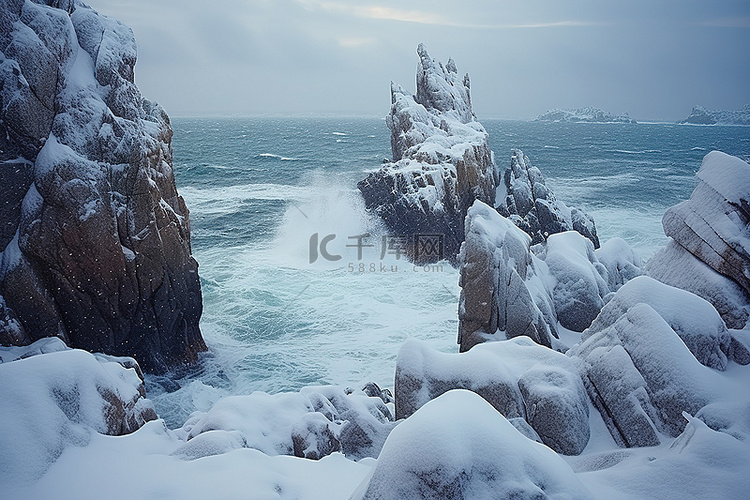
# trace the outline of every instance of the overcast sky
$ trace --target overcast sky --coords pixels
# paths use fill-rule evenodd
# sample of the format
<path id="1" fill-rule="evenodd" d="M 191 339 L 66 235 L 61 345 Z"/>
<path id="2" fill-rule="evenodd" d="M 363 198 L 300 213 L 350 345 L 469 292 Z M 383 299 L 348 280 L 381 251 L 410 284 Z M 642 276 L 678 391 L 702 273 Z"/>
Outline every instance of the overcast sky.
<path id="1" fill-rule="evenodd" d="M 644 120 L 685 118 L 695 103 L 711 109 L 736 109 L 750 102 L 750 0 L 531 0 L 527 1 L 463 0 L 376 1 L 372 0 L 86 0 L 99 12 L 122 20 L 134 30 L 139 50 L 135 79 L 145 96 L 162 104 L 170 115 L 336 114 L 385 116 L 390 106 L 389 85 L 391 79 L 414 92 L 417 44 L 424 41 L 432 57 L 444 61 L 453 56 L 460 72 L 470 73 L 474 108 L 477 118 L 532 118 L 548 109 L 592 106 Z"/>

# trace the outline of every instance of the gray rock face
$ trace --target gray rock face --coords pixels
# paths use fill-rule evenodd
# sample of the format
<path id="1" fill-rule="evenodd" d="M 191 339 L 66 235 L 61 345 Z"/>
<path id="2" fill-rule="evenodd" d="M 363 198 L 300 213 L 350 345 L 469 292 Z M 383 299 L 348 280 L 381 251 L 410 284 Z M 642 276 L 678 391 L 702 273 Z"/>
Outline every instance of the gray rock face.
<path id="1" fill-rule="evenodd" d="M 205 346 L 198 327 L 202 306 L 197 264 L 191 255 L 189 213 L 176 190 L 172 168 L 171 131 L 168 117 L 159 106 L 144 99 L 133 82 L 136 47 L 132 32 L 123 23 L 101 16 L 77 0 L 66 2 L 4 2 L 0 8 L 0 82 L 0 174 L 9 187 L 0 196 L 0 247 L 2 254 L 0 293 L 23 327 L 23 333 L 12 342 L 26 342 L 54 334 L 76 348 L 135 357 L 147 371 L 159 372 L 195 360 Z"/>
<path id="2" fill-rule="evenodd" d="M 659 444 L 659 432 L 675 437 L 683 430 L 686 423 L 682 415 L 683 410 L 692 415 L 712 400 L 717 374 L 697 361 L 679 337 L 657 312 L 647 304 L 639 303 L 631 307 L 614 322 L 596 322 L 583 333 L 581 342 L 570 349 L 567 354 L 577 364 L 592 402 L 602 416 L 615 441 L 622 446 L 649 446 Z M 603 309 L 600 319 L 606 314 Z"/>
<path id="3" fill-rule="evenodd" d="M 533 430 L 543 443 L 559 453 L 574 455 L 581 453 L 589 441 L 588 400 L 575 365 L 565 355 L 539 345 L 524 336 L 504 342 L 489 342 L 476 346 L 469 352 L 458 354 L 440 353 L 415 340 L 408 341 L 402 346 L 397 360 L 395 384 L 396 417 L 400 419 L 409 417 L 430 401 L 453 389 L 467 389 L 481 396 L 507 419 L 523 419 Z"/>
<path id="4" fill-rule="evenodd" d="M 544 242 L 551 234 L 574 230 L 591 240 L 595 249 L 600 246 L 593 218 L 581 210 L 574 208 L 570 208 L 557 198 L 547 186 L 540 170 L 532 165 L 526 155 L 521 150 L 513 150 L 510 165 L 504 172 L 501 178 L 497 179 L 497 195 L 495 208 L 504 216 L 509 218 L 520 228 L 530 235 L 534 244 Z"/>
<path id="5" fill-rule="evenodd" d="M 522 499 L 565 498 L 587 499 L 591 497 L 570 468 L 562 459 L 548 448 L 533 441 L 517 431 L 510 422 L 474 393 L 458 390 L 451 391 L 428 403 L 394 430 L 388 438 L 372 474 L 350 498 L 355 499 L 452 499 L 507 498 Z"/>
<path id="6" fill-rule="evenodd" d="M 452 60 L 445 66 L 430 57 L 422 44 L 418 46 L 417 91 L 414 97 L 397 85 L 391 84 L 391 112 L 385 120 L 390 130 L 393 160 L 358 183 L 367 208 L 380 216 L 393 235 L 410 238 L 407 253 L 411 259 L 421 262 L 433 261 L 443 257 L 454 260 L 463 237 L 463 224 L 466 211 L 476 198 L 490 204 L 495 197 L 494 163 L 486 131 L 475 119 L 471 105 L 469 75 L 460 78 Z M 443 236 L 443 256 L 420 254 L 417 235 L 438 234 Z"/>
<path id="7" fill-rule="evenodd" d="M 0 448 L 9 452 L 0 455 L 0 480 L 5 484 L 9 479 L 35 481 L 70 446 L 86 446 L 93 433 L 121 435 L 133 432 L 149 421 L 157 418 L 152 403 L 145 398 L 145 387 L 140 369 L 133 359 L 94 355 L 80 350 L 68 349 L 60 339 L 42 339 L 28 346 L 0 348 L 0 401 Z M 20 454 L 9 451 L 20 449 L 27 451 Z"/>
<path id="8" fill-rule="evenodd" d="M 507 219 L 500 215 L 488 205 L 478 201 L 469 209 L 466 219 L 466 237 L 459 256 L 461 267 L 460 284 L 462 288 L 459 309 L 459 345 L 462 352 L 469 350 L 472 346 L 493 338 L 498 331 L 504 332 L 505 337 L 510 338 L 525 335 L 542 345 L 551 346 L 552 338 L 557 335 L 555 329 L 556 317 L 551 295 L 537 268 L 539 264 L 529 250 L 530 238 Z"/>

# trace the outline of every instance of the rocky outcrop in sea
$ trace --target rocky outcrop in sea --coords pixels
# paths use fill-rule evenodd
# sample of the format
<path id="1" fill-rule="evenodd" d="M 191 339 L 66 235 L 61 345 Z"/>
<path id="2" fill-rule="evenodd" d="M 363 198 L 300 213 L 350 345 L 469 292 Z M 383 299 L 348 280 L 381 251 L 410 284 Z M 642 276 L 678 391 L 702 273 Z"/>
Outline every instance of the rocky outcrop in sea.
<path id="1" fill-rule="evenodd" d="M 492 204 L 495 195 L 494 160 L 489 147 L 487 131 L 476 120 L 472 107 L 468 74 L 461 77 L 452 58 L 445 65 L 431 58 L 423 44 L 417 48 L 418 59 L 416 95 L 412 95 L 396 84 L 391 84 L 391 110 L 386 122 L 391 132 L 392 160 L 359 182 L 358 186 L 368 209 L 381 217 L 392 235 L 407 238 L 409 242 L 407 254 L 418 263 L 445 259 L 455 260 L 463 237 L 464 229 L 463 224 L 467 209 L 476 199 Z M 420 245 L 420 235 L 441 235 L 443 242 L 441 254 L 424 252 Z"/>
<path id="2" fill-rule="evenodd" d="M 58 336 L 72 347 L 136 358 L 146 371 L 160 372 L 197 359 L 197 354 L 206 348 L 197 324 L 202 310 L 198 265 L 191 255 L 189 211 L 176 189 L 172 167 L 171 130 L 168 115 L 156 104 L 142 97 L 134 82 L 136 47 L 132 31 L 116 20 L 102 16 L 78 0 L 35 2 L 13 0 L 0 4 L 0 81 L 0 174 L 4 184 L 0 197 L 0 343 L 24 345 L 42 337 Z"/>
<path id="3" fill-rule="evenodd" d="M 694 106 L 689 116 L 677 123 L 682 124 L 707 125 L 750 125 L 750 104 L 748 104 L 736 111 L 722 110 L 708 110 L 702 106 Z"/>
<path id="4" fill-rule="evenodd" d="M 590 239 L 596 250 L 600 245 L 594 219 L 581 209 L 570 208 L 556 196 L 546 184 L 544 177 L 540 170 L 532 165 L 529 159 L 522 151 L 515 149 L 512 153 L 510 164 L 505 170 L 501 177 L 497 179 L 497 187 L 495 207 L 498 212 L 512 221 L 532 238 L 532 244 L 542 243 L 552 234 L 573 230 Z"/>
<path id="5" fill-rule="evenodd" d="M 600 109 L 592 107 L 584 107 L 586 108 L 568 109 L 557 109 L 549 110 L 537 116 L 534 121 L 556 122 L 593 123 L 625 123 L 636 124 L 636 120 L 631 119 L 627 114 L 621 115 L 616 115 Z"/>

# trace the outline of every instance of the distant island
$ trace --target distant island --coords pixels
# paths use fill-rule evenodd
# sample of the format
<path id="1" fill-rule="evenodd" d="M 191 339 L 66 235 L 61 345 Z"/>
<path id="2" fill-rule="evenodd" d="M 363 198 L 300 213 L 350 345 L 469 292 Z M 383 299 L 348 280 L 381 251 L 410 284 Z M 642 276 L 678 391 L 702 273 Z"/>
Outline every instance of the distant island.
<path id="1" fill-rule="evenodd" d="M 626 114 L 622 115 L 616 115 L 597 108 L 588 107 L 570 110 L 556 109 L 546 111 L 536 117 L 534 121 L 557 122 L 567 122 L 608 123 L 638 123 Z"/>
<path id="2" fill-rule="evenodd" d="M 712 111 L 700 106 L 695 106 L 688 117 L 678 122 L 680 124 L 716 125 L 714 124 L 725 125 L 750 125 L 750 103 L 738 110 L 734 111 L 720 110 Z"/>

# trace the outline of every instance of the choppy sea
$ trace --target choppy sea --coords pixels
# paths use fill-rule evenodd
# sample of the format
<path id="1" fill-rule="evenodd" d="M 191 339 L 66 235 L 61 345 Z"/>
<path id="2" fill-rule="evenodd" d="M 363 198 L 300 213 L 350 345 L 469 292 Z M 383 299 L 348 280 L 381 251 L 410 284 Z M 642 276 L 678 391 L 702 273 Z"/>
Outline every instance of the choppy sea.
<path id="1" fill-rule="evenodd" d="M 178 188 L 191 212 L 193 253 L 200 266 L 204 305 L 201 328 L 210 350 L 200 366 L 188 372 L 148 378 L 146 389 L 170 427 L 181 425 L 193 410 L 207 411 L 220 397 L 259 390 L 269 392 L 293 391 L 310 384 L 362 385 L 371 380 L 385 387 L 392 386 L 397 352 L 405 338 L 417 337 L 448 353 L 456 350 L 458 287 L 458 271 L 446 263 L 417 268 L 382 248 L 385 234 L 378 221 L 367 214 L 355 183 L 391 156 L 389 133 L 383 119 L 359 118 L 174 118 L 174 165 Z M 714 149 L 741 156 L 750 156 L 750 127 L 664 125 L 660 124 L 578 124 L 483 120 L 498 166 L 509 164 L 511 148 L 522 149 L 542 172 L 558 198 L 593 215 L 601 241 L 621 236 L 646 260 L 667 241 L 660 228 L 664 209 L 688 198 L 696 184 L 695 175 L 705 154 Z M 329 254 L 342 256 L 335 262 L 319 256 L 311 264 L 312 251 L 327 236 Z M 372 236 L 361 241 L 356 237 L 366 233 Z"/>

